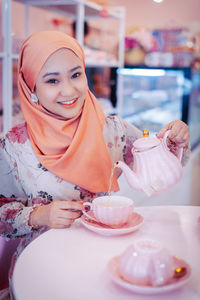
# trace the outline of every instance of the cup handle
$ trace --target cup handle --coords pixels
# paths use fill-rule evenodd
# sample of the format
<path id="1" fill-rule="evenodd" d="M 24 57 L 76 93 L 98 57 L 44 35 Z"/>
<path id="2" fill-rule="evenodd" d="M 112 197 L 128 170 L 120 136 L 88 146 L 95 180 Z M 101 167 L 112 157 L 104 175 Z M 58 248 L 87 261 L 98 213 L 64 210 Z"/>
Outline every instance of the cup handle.
<path id="1" fill-rule="evenodd" d="M 169 129 L 168 131 L 166 131 L 163 138 L 163 142 L 167 150 L 168 149 L 169 151 L 169 147 L 167 145 L 167 138 L 170 131 Z M 181 163 L 183 152 L 183 148 L 179 148 L 178 146 L 178 152 L 176 156 L 179 160 Z"/>
<path id="2" fill-rule="evenodd" d="M 84 202 L 83 204 L 84 208 L 83 211 L 82 211 L 85 216 L 89 219 L 91 219 L 97 222 L 97 220 L 86 212 L 85 210 L 85 206 L 89 206 L 91 210 L 92 208 L 92 203 L 88 202 Z"/>

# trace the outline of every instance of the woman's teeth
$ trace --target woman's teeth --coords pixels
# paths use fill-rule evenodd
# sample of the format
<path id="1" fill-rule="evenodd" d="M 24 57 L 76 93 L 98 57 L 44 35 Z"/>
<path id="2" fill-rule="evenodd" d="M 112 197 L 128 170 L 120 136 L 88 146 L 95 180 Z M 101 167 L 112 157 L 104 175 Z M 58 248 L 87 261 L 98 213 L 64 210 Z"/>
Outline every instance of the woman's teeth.
<path id="1" fill-rule="evenodd" d="M 67 101 L 60 102 L 58 103 L 65 104 L 69 105 L 73 103 L 78 99 L 73 99 L 75 100 Z"/>

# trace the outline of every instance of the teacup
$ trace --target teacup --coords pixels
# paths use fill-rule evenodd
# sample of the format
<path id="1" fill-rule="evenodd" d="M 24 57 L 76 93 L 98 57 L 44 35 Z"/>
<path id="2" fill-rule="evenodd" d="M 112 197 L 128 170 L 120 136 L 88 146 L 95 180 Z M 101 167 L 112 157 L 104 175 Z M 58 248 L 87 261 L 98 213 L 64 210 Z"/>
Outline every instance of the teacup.
<path id="1" fill-rule="evenodd" d="M 91 219 L 97 222 L 112 226 L 120 226 L 128 222 L 130 219 L 133 213 L 134 207 L 134 201 L 126 197 L 120 196 L 103 196 L 101 197 L 95 198 L 92 203 L 88 202 L 84 202 L 84 206 L 89 206 L 93 214 L 93 216 L 85 211 L 83 211 L 84 215 L 89 219 Z"/>
<path id="2" fill-rule="evenodd" d="M 129 246 L 120 256 L 119 261 L 119 271 L 122 277 L 126 280 L 134 284 L 138 285 L 157 286 L 162 285 L 168 282 L 172 278 L 174 273 L 173 264 L 173 257 L 166 248 L 165 248 L 158 242 L 154 240 L 144 239 L 146 240 L 137 240 L 134 244 Z"/>

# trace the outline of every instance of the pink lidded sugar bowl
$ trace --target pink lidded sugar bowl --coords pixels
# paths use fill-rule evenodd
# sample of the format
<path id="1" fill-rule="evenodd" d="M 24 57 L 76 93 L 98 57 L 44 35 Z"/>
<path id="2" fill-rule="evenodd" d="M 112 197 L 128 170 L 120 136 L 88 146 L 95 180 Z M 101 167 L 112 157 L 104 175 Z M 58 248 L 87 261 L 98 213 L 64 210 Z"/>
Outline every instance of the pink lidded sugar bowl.
<path id="1" fill-rule="evenodd" d="M 169 250 L 164 247 L 156 240 L 146 238 L 144 239 L 137 240 L 126 248 L 124 252 L 117 256 L 115 256 L 108 262 L 108 269 L 112 280 L 120 286 L 134 292 L 144 294 L 157 294 L 171 291 L 179 288 L 186 284 L 190 278 L 191 274 L 191 268 L 189 264 L 182 259 L 171 254 Z"/>
<path id="2" fill-rule="evenodd" d="M 174 273 L 173 264 L 173 260 L 172 256 L 167 249 L 163 248 L 158 242 L 154 240 L 138 240 L 132 245 L 127 248 L 121 255 L 119 261 L 119 270 L 123 278 L 132 283 L 139 285 L 150 285 L 154 286 L 161 285 L 165 284 L 169 279 L 173 277 L 173 271 Z"/>

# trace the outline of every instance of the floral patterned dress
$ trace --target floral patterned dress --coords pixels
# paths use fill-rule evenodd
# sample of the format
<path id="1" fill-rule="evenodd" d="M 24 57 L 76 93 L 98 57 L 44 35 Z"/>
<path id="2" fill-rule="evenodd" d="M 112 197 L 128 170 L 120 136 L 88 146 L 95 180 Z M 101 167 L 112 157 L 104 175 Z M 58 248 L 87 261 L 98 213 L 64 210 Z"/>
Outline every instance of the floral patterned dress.
<path id="1" fill-rule="evenodd" d="M 77 186 L 65 181 L 52 173 L 42 166 L 34 152 L 28 135 L 26 123 L 22 123 L 11 130 L 5 137 L 1 139 L 0 146 L 0 235 L 8 239 L 20 238 L 20 242 L 12 260 L 9 276 L 11 278 L 15 262 L 18 256 L 29 243 L 48 228 L 41 228 L 37 230 L 28 225 L 29 216 L 35 206 L 48 204 L 55 200 L 76 200 L 91 201 L 96 197 L 104 193 L 94 194 Z M 103 133 L 110 156 L 113 163 L 118 160 L 124 161 L 131 167 L 133 163 L 133 157 L 131 153 L 132 144 L 137 138 L 141 137 L 141 132 L 135 127 L 125 122 L 120 118 L 116 116 L 108 116 L 105 121 Z M 87 177 L 87 169 L 83 175 Z"/>

